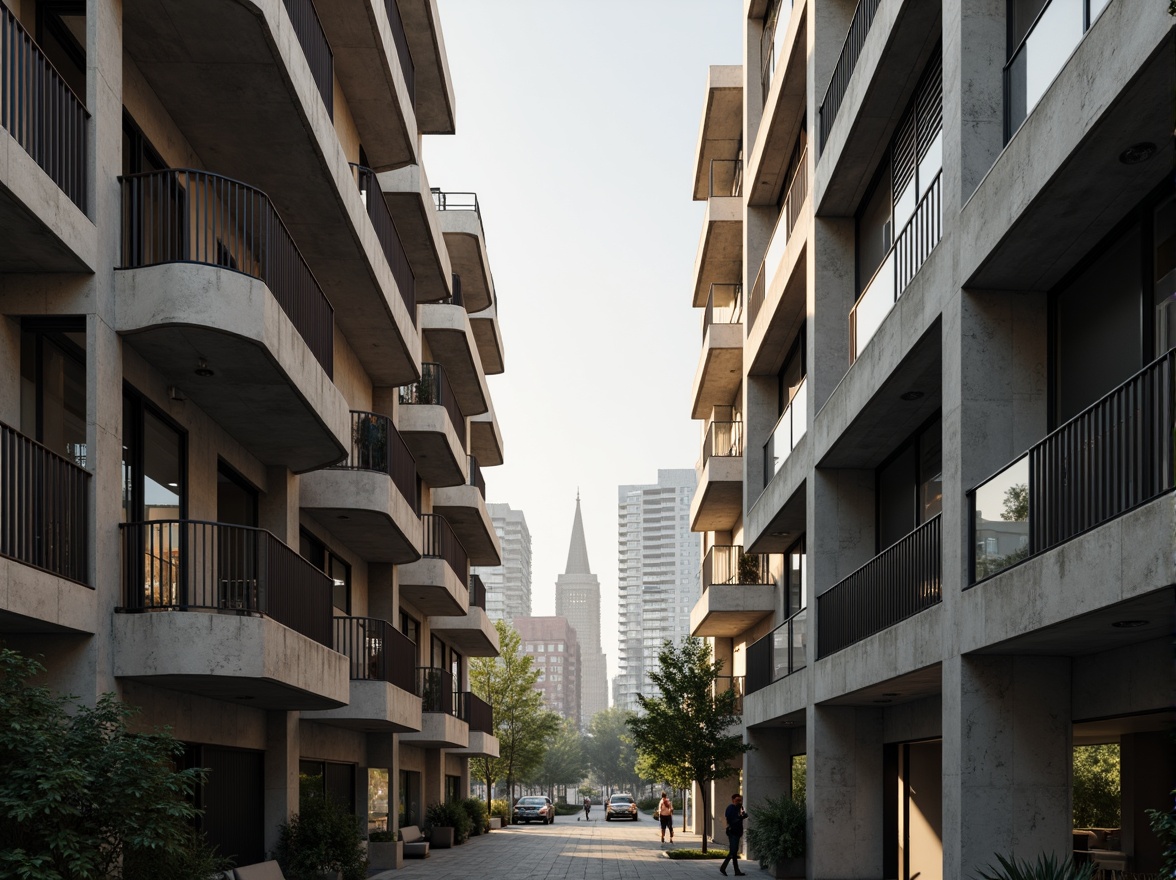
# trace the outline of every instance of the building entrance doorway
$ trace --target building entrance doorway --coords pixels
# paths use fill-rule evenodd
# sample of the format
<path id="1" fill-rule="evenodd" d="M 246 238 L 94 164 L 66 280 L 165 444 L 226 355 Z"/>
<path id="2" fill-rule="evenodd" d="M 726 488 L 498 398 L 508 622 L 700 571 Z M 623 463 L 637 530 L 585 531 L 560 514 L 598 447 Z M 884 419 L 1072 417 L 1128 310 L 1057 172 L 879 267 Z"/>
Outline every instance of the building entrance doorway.
<path id="1" fill-rule="evenodd" d="M 886 750 L 887 790 L 885 817 L 886 833 L 886 876 L 907 880 L 943 880 L 942 821 L 942 742 L 937 740 L 888 745 Z"/>

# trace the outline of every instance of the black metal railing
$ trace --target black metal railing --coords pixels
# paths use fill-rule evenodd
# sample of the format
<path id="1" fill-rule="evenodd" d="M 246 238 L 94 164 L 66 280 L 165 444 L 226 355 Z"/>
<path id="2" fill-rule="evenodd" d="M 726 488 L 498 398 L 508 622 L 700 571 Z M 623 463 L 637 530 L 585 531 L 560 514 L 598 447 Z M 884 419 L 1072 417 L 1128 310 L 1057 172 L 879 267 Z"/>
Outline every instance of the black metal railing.
<path id="1" fill-rule="evenodd" d="M 318 15 L 312 0 L 284 0 L 284 4 L 292 23 L 295 34 L 302 49 L 328 114 L 333 117 L 333 56 Z"/>
<path id="2" fill-rule="evenodd" d="M 464 307 L 464 298 L 462 292 L 461 276 L 457 273 L 453 273 L 451 277 L 452 279 L 452 293 L 445 297 L 441 302 L 448 304 Z"/>
<path id="3" fill-rule="evenodd" d="M 78 465 L 10 427 L 0 423 L 0 555 L 83 584 L 88 583 L 88 499 L 90 474 Z"/>
<path id="4" fill-rule="evenodd" d="M 459 692 L 457 704 L 458 708 L 457 716 L 468 723 L 471 732 L 476 731 L 494 735 L 494 730 L 492 709 L 490 704 L 471 692 Z"/>
<path id="5" fill-rule="evenodd" d="M 715 545 L 710 548 L 704 557 L 701 569 L 702 588 L 704 592 L 712 585 L 763 585 L 776 583 L 770 554 L 744 554 L 742 545 Z"/>
<path id="6" fill-rule="evenodd" d="M 410 504 L 415 512 L 419 513 L 419 498 L 415 460 L 391 419 L 381 414 L 363 411 L 351 411 L 351 445 L 348 458 L 335 468 L 375 471 L 388 474 L 401 494 Z"/>
<path id="7" fill-rule="evenodd" d="M 818 111 L 819 150 L 823 151 L 863 47 L 881 0 L 860 0 L 852 19 L 830 82 Z"/>
<path id="8" fill-rule="evenodd" d="M 765 636 L 748 646 L 746 685 L 747 693 L 752 693 L 807 666 L 806 633 L 807 609 L 802 608 Z"/>
<path id="9" fill-rule="evenodd" d="M 711 457 L 739 457 L 743 455 L 743 423 L 739 421 L 713 421 L 708 427 L 704 440 L 702 452 L 702 461 L 705 466 Z"/>
<path id="10" fill-rule="evenodd" d="M 468 581 L 469 595 L 469 605 L 478 607 L 485 610 L 486 606 L 486 588 L 480 576 L 476 574 L 471 574 Z"/>
<path id="11" fill-rule="evenodd" d="M 415 68 L 409 47 L 403 21 L 399 11 L 397 0 L 385 0 L 385 6 L 392 32 L 395 48 L 407 89 L 410 104 L 415 106 Z"/>
<path id="12" fill-rule="evenodd" d="M 889 251 L 853 306 L 849 313 L 850 355 L 851 364 L 857 359 L 926 259 L 942 237 L 942 171 L 939 171 L 929 186 Z"/>
<path id="13" fill-rule="evenodd" d="M 466 448 L 465 420 L 441 364 L 427 362 L 422 362 L 422 378 L 417 382 L 399 387 L 399 401 L 401 405 L 438 405 L 443 407 L 448 414 L 452 426 L 463 449 Z"/>
<path id="14" fill-rule="evenodd" d="M 350 679 L 384 681 L 410 693 L 415 693 L 416 646 L 410 639 L 385 620 L 376 618 L 336 616 L 334 620 L 334 649 L 349 658 Z"/>
<path id="15" fill-rule="evenodd" d="M 123 611 L 152 611 L 223 610 L 262 614 L 328 647 L 332 647 L 332 579 L 266 530 L 230 524 L 191 520 L 159 520 L 120 525 L 123 545 Z"/>
<path id="16" fill-rule="evenodd" d="M 784 36 L 780 28 L 786 29 L 793 4 L 791 0 L 778 0 L 770 5 L 764 20 L 765 24 L 760 41 L 760 67 L 762 100 L 766 101 L 771 88 L 775 70 L 780 61 L 776 54 Z"/>
<path id="17" fill-rule="evenodd" d="M 472 211 L 478 214 L 480 220 L 480 208 L 476 192 L 446 192 L 434 187 L 431 191 L 436 209 L 440 211 Z"/>
<path id="18" fill-rule="evenodd" d="M 742 715 L 743 711 L 743 700 L 745 693 L 745 676 L 728 676 L 720 675 L 716 677 L 713 692 L 715 697 L 729 690 L 735 694 L 735 714 Z"/>
<path id="19" fill-rule="evenodd" d="M 473 487 L 478 489 L 479 493 L 484 500 L 486 496 L 486 489 L 484 475 L 476 457 L 471 454 L 467 455 L 469 477 L 468 484 Z"/>
<path id="20" fill-rule="evenodd" d="M 438 558 L 444 560 L 461 581 L 466 582 L 468 577 L 468 557 L 464 547 L 445 518 L 438 514 L 423 514 L 421 518 L 422 524 L 422 556 L 429 558 Z"/>
<path id="21" fill-rule="evenodd" d="M 743 163 L 741 159 L 711 159 L 709 169 L 709 197 L 738 197 L 742 195 L 743 175 Z"/>
<path id="22" fill-rule="evenodd" d="M 1176 420 L 1176 349 L 1172 350 L 1042 439 L 1021 456 L 969 492 L 972 583 L 1061 544 L 1175 488 L 1174 471 Z"/>
<path id="23" fill-rule="evenodd" d="M 771 237 L 753 289 L 752 301 L 749 305 L 750 327 L 754 325 L 769 289 L 773 287 L 776 274 L 780 267 L 789 241 L 800 218 L 803 206 L 808 195 L 807 152 L 807 146 L 801 152 Z"/>
<path id="24" fill-rule="evenodd" d="M 817 643 L 818 657 L 823 658 L 941 602 L 941 515 L 936 515 L 817 598 L 818 626 Z"/>
<path id="25" fill-rule="evenodd" d="M 385 200 L 376 175 L 371 169 L 351 162 L 355 179 L 383 252 L 387 260 L 401 297 L 412 322 L 416 325 L 415 277 L 393 218 Z"/>
<path id="26" fill-rule="evenodd" d="M 710 285 L 708 297 L 704 312 L 702 331 L 704 341 L 707 332 L 713 324 L 738 324 L 742 321 L 743 309 L 742 284 L 715 282 Z"/>
<path id="27" fill-rule="evenodd" d="M 333 309 L 269 198 L 259 189 L 220 175 L 193 169 L 169 169 L 120 177 L 122 192 L 122 251 L 120 268 L 131 269 L 167 263 L 194 262 L 241 272 L 264 282 L 328 376 L 333 376 Z"/>
<path id="28" fill-rule="evenodd" d="M 0 124 L 33 159 L 65 194 L 85 213 L 87 207 L 87 132 L 89 115 L 83 100 L 75 94 L 9 8 L 0 3 Z"/>
<path id="29" fill-rule="evenodd" d="M 422 712 L 451 714 L 456 716 L 459 709 L 454 677 L 449 670 L 437 667 L 416 667 L 416 694 L 422 698 Z"/>

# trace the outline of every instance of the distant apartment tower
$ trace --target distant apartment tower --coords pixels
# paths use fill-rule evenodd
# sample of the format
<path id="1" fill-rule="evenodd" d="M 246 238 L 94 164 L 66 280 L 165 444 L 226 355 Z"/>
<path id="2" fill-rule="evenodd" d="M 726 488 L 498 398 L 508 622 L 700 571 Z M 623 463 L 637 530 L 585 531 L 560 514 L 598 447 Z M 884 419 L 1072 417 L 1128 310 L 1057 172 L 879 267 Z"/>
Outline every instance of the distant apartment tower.
<path id="1" fill-rule="evenodd" d="M 658 694 L 647 674 L 656 667 L 658 652 L 666 639 L 676 643 L 689 633 L 689 614 L 697 597 L 700 548 L 700 537 L 690 530 L 689 511 L 697 480 L 694 469 L 659 469 L 657 484 L 618 486 L 619 671 L 613 683 L 613 705 L 636 712 L 638 692 L 652 697 Z"/>
<path id="2" fill-rule="evenodd" d="M 580 670 L 581 666 L 580 650 L 576 631 L 564 617 L 556 616 L 531 617 L 524 616 L 514 618 L 513 623 L 521 638 L 524 653 L 531 657 L 541 676 L 535 687 L 542 692 L 547 708 L 579 723 L 581 714 Z"/>
<path id="3" fill-rule="evenodd" d="M 579 636 L 582 666 L 581 689 L 581 724 L 586 727 L 594 714 L 609 707 L 606 658 L 601 650 L 600 633 L 600 586 L 597 577 L 591 572 L 587 552 L 579 496 L 577 495 L 576 508 L 566 570 L 556 578 L 556 613 L 567 619 Z"/>
<path id="4" fill-rule="evenodd" d="M 514 509 L 507 503 L 488 503 L 487 508 L 502 549 L 502 564 L 497 566 L 477 566 L 472 572 L 480 576 L 486 589 L 486 609 L 489 618 L 509 620 L 531 616 L 532 559 L 531 536 L 523 511 Z"/>

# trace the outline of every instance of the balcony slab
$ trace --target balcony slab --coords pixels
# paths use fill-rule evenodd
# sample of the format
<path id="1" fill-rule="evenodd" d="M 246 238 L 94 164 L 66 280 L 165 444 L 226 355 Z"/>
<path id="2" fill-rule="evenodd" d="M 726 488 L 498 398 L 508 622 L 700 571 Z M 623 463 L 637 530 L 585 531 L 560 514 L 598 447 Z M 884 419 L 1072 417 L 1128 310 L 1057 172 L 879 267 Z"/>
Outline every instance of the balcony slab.
<path id="1" fill-rule="evenodd" d="M 705 217 L 696 256 L 693 276 L 694 280 L 693 307 L 700 308 L 705 307 L 712 283 L 729 284 L 742 282 L 743 268 L 743 208 L 742 199 L 738 197 L 713 197 L 708 199 Z"/>
<path id="2" fill-rule="evenodd" d="M 496 301 L 493 278 L 488 258 L 483 228 L 479 212 L 471 210 L 448 210 L 438 212 L 441 226 L 454 270 L 462 279 L 462 293 L 466 309 L 471 312 L 480 312 Z"/>
<path id="3" fill-rule="evenodd" d="M 263 281 L 232 270 L 192 263 L 175 263 L 115 272 L 116 331 L 173 385 L 267 465 L 282 465 L 297 473 L 337 463 L 345 457 L 350 443 L 350 418 L 347 403 Z M 203 359 L 214 375 L 199 376 L 193 371 Z"/>
<path id="4" fill-rule="evenodd" d="M 483 609 L 472 604 L 465 615 L 430 618 L 429 624 L 433 633 L 444 639 L 466 657 L 498 657 L 500 652 L 499 642 L 496 628 Z"/>
<path id="5" fill-rule="evenodd" d="M 744 461 L 743 456 L 711 456 L 701 470 L 698 484 L 691 503 L 690 517 L 691 531 L 729 531 L 743 515 L 743 481 Z"/>
<path id="6" fill-rule="evenodd" d="M 469 316 L 462 306 L 444 303 L 419 305 L 418 309 L 420 325 L 433 360 L 441 364 L 462 413 L 467 417 L 487 412 L 489 408 L 489 394 Z"/>
<path id="7" fill-rule="evenodd" d="M 347 657 L 269 618 L 257 615 L 195 611 L 165 611 L 146 613 L 119 613 L 113 614 L 114 676 L 205 697 L 231 701 L 246 700 L 252 708 L 291 711 L 335 708 L 346 704 L 350 696 Z"/>
<path id="8" fill-rule="evenodd" d="M 5 557 L 0 557 L 0 634 L 80 633 L 93 634 L 97 629 L 97 603 L 95 590 L 73 581 Z"/>
<path id="9" fill-rule="evenodd" d="M 470 432 L 470 450 L 482 467 L 498 466 L 504 463 L 503 440 L 491 399 L 489 412 L 473 417 L 469 420 Z"/>
<path id="10" fill-rule="evenodd" d="M 501 547 L 484 499 L 479 488 L 467 485 L 433 489 L 433 511 L 445 517 L 465 549 L 472 565 L 502 565 Z"/>
<path id="11" fill-rule="evenodd" d="M 400 595 L 403 600 L 409 602 L 422 613 L 431 616 L 462 616 L 467 613 L 469 606 L 468 586 L 453 571 L 447 562 L 442 559 L 433 557 L 423 557 L 415 562 L 398 567 Z"/>
<path id="12" fill-rule="evenodd" d="M 466 749 L 470 744 L 470 733 L 468 723 L 450 714 L 442 712 L 423 712 L 422 717 L 422 727 L 420 731 L 401 734 L 400 743 L 423 748 Z"/>
<path id="13" fill-rule="evenodd" d="M 775 586 L 771 584 L 712 584 L 704 592 L 691 611 L 690 620 L 690 634 L 697 637 L 731 637 L 741 634 L 776 612 L 777 600 Z"/>
<path id="14" fill-rule="evenodd" d="M 300 507 L 366 561 L 399 564 L 410 563 L 420 558 L 421 523 L 411 504 L 401 493 L 389 475 L 381 472 L 353 469 L 326 469 L 304 474 L 300 481 Z"/>
<path id="15" fill-rule="evenodd" d="M 733 402 L 735 395 L 743 381 L 743 324 L 715 324 L 710 325 L 707 329 L 693 385 L 692 419 L 706 419 L 715 406 L 728 406 Z"/>
<path id="16" fill-rule="evenodd" d="M 743 68 L 739 65 L 710 65 L 708 72 L 705 104 L 699 131 L 694 177 L 693 197 L 695 201 L 707 200 L 710 190 L 710 169 L 712 160 L 734 160 L 738 158 L 742 139 L 743 111 Z"/>
<path id="17" fill-rule="evenodd" d="M 787 21 L 781 20 L 776 24 L 787 28 L 781 47 L 784 63 L 777 60 L 772 82 L 764 102 L 764 112 L 753 138 L 753 144 L 748 156 L 745 190 L 750 205 L 776 205 L 783 187 L 788 185 L 787 170 L 804 117 L 807 100 L 807 3 L 794 3 Z"/>
<path id="18" fill-rule="evenodd" d="M 421 477 L 434 488 L 460 485 L 465 482 L 466 453 L 444 406 L 429 404 L 399 405 L 397 427 L 416 462 L 417 470 Z"/>
<path id="19" fill-rule="evenodd" d="M 319 721 L 336 726 L 371 733 L 398 733 L 417 732 L 422 729 L 421 698 L 388 682 L 375 680 L 351 680 L 350 685 L 350 698 L 347 705 L 333 709 L 302 712 L 302 719 Z"/>
<path id="20" fill-rule="evenodd" d="M 470 315 L 470 320 L 485 376 L 504 373 L 504 351 L 497 313 L 497 304 L 495 303 L 488 308 Z"/>
<path id="21" fill-rule="evenodd" d="M 494 735 L 481 731 L 470 730 L 469 735 L 469 743 L 467 747 L 453 750 L 449 753 L 466 757 L 476 757 L 495 758 L 500 757 L 500 742 Z"/>
<path id="22" fill-rule="evenodd" d="M 744 695 L 742 721 L 746 727 L 777 726 L 782 720 L 800 713 L 800 722 L 803 726 L 803 714 L 807 707 L 808 691 L 808 668 L 804 667 L 791 674 L 776 680 L 764 687 Z"/>
<path id="23" fill-rule="evenodd" d="M 424 168 L 418 164 L 380 173 L 378 179 L 385 201 L 391 213 L 415 279 L 416 302 L 432 302 L 444 299 L 452 294 L 452 276 L 453 270 L 441 230 L 437 212 Z"/>
<path id="24" fill-rule="evenodd" d="M 419 129 L 423 134 L 453 134 L 455 130 L 455 106 L 453 89 L 438 9 L 437 0 L 397 0 L 415 67 L 416 87 L 415 103 Z"/>

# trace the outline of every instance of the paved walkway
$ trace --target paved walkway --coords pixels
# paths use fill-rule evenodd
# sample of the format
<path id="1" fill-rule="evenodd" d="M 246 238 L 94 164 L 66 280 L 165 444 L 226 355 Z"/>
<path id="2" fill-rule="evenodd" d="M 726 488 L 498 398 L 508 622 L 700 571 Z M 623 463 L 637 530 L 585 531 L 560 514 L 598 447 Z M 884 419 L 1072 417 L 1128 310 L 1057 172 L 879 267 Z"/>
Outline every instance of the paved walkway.
<path id="1" fill-rule="evenodd" d="M 598 880 L 689 880 L 718 877 L 719 860 L 673 860 L 662 857 L 665 848 L 660 844 L 657 824 L 647 815 L 636 822 L 577 821 L 575 816 L 560 816 L 552 826 L 530 825 L 514 826 L 470 839 L 466 844 L 450 849 L 433 850 L 428 859 L 406 859 L 401 870 L 374 873 L 376 880 L 408 880 L 414 878 L 469 880 Z M 675 833 L 675 848 L 698 848 L 702 845 L 699 836 L 685 833 L 678 828 Z M 757 864 L 740 861 L 740 868 L 762 879 L 770 875 L 759 871 Z"/>

